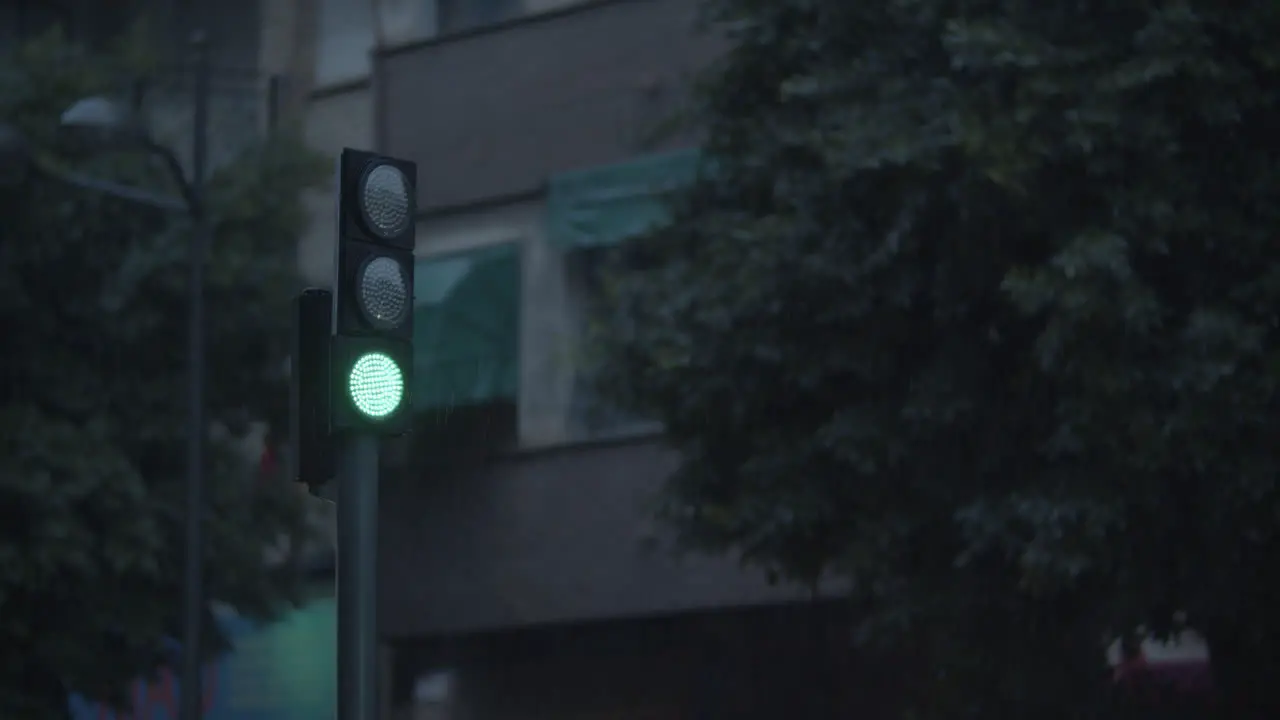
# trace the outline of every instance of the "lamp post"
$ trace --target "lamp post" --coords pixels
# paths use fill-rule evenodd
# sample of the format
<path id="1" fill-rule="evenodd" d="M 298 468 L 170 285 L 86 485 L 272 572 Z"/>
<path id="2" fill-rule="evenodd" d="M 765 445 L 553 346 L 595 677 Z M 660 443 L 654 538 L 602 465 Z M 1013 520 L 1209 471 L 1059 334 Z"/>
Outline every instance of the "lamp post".
<path id="1" fill-rule="evenodd" d="M 20 134 L 12 128 L 0 127 L 0 163 L 9 181 L 21 181 L 21 174 L 34 167 L 71 185 L 167 211 L 187 214 L 193 226 L 189 254 L 188 345 L 186 483 L 185 514 L 185 565 L 183 585 L 183 621 L 180 720 L 200 720 L 202 706 L 201 667 L 201 644 L 204 604 L 204 537 L 206 413 L 205 406 L 205 262 L 212 229 L 205 205 L 205 182 L 208 148 L 208 131 L 211 72 L 208 45 L 202 32 L 192 36 L 194 55 L 193 115 L 191 171 L 188 177 L 172 150 L 156 142 L 145 131 L 131 108 L 99 96 L 77 102 L 61 116 L 60 131 L 92 148 L 127 147 L 142 150 L 163 159 L 182 196 L 174 198 L 138 188 L 38 165 Z"/>
<path id="2" fill-rule="evenodd" d="M 204 690 L 201 684 L 201 640 L 204 603 L 204 541 L 203 537 L 205 421 L 205 323 L 204 319 L 205 261 L 210 240 L 211 226 L 204 202 L 204 194 L 208 141 L 208 114 L 210 75 L 208 44 L 203 35 L 194 37 L 196 55 L 193 112 L 192 174 L 188 197 L 193 224 L 189 263 L 189 412 L 187 474 L 186 537 L 184 587 L 184 614 L 180 720 L 200 720 Z"/>

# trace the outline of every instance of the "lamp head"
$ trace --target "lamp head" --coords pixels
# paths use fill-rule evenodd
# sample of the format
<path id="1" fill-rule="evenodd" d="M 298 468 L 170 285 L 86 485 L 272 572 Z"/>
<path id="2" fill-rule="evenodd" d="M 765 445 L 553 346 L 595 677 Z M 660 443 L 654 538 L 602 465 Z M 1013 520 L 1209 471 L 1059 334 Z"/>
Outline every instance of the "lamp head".
<path id="1" fill-rule="evenodd" d="M 61 115 L 60 129 L 65 137 L 75 143 L 97 151 L 122 146 L 134 147 L 146 140 L 146 134 L 137 116 L 128 105 L 102 96 L 94 96 L 77 101 Z"/>

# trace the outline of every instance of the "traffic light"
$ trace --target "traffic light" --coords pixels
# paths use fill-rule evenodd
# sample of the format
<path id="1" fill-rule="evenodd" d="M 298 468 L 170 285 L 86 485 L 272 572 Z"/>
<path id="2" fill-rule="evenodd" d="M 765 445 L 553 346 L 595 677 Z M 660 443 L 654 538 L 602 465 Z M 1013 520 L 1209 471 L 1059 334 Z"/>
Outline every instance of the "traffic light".
<path id="1" fill-rule="evenodd" d="M 332 331 L 332 293 L 322 289 L 306 289 L 295 301 L 294 332 L 291 356 L 290 386 L 291 400 L 291 434 L 289 466 L 295 482 L 305 483 L 315 494 L 334 478 L 334 460 L 330 432 L 330 346 Z"/>
<path id="2" fill-rule="evenodd" d="M 331 428 L 335 431 L 355 431 L 386 435 L 399 434 L 408 428 L 411 412 L 413 298 L 413 253 L 415 241 L 416 164 L 345 148 L 339 159 L 338 235 L 333 298 L 333 333 L 331 345 Z"/>

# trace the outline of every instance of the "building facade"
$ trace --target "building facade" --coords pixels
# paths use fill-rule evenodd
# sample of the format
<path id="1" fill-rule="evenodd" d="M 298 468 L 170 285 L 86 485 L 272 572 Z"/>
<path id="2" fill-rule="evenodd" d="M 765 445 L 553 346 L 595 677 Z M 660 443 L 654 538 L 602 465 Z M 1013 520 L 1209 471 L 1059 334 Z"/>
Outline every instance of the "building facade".
<path id="1" fill-rule="evenodd" d="M 668 129 L 687 103 L 691 79 L 723 50 L 722 40 L 696 29 L 697 2 L 681 0 L 322 0 L 299 16 L 298 5 L 277 0 L 280 15 L 315 24 L 315 35 L 276 29 L 295 44 L 273 50 L 312 84 L 301 106 L 311 144 L 332 154 L 348 145 L 416 161 L 419 175 L 414 396 L 420 414 L 416 432 L 384 452 L 380 546 L 380 628 L 385 648 L 387 717 L 492 720 L 543 718 L 666 720 L 678 718 L 843 717 L 856 695 L 850 670 L 822 678 L 849 664 L 847 636 L 831 630 L 840 612 L 816 608 L 800 588 L 774 587 L 727 559 L 676 557 L 646 505 L 675 464 L 655 424 L 610 409 L 591 393 L 591 364 L 582 342 L 588 307 L 598 291 L 597 259 L 662 216 L 664 193 L 691 177 L 697 159 L 697 134 Z M 316 220 L 299 253 L 300 267 L 313 283 L 327 286 L 333 256 L 332 191 L 314 196 Z"/>
<path id="2" fill-rule="evenodd" d="M 385 447 L 381 506 L 379 614 L 385 661 L 384 717 L 423 720 L 758 718 L 876 716 L 867 700 L 892 682 L 871 668 L 855 668 L 839 607 L 818 604 L 801 588 L 777 587 L 725 558 L 677 557 L 647 506 L 676 461 L 654 423 L 620 413 L 593 396 L 590 357 L 582 342 L 590 306 L 599 291 L 599 258 L 662 217 L 663 195 L 690 178 L 697 161 L 697 133 L 670 129 L 686 104 L 692 78 L 724 49 L 721 39 L 695 29 L 695 0 L 224 0 L 216 4 L 153 0 L 124 2 L 105 15 L 102 2 L 10 0 L 0 30 L 20 37 L 58 23 L 87 45 L 102 42 L 144 11 L 153 19 L 156 45 L 178 61 L 190 30 L 206 28 L 214 50 L 216 88 L 244 87 L 256 114 L 238 114 L 236 103 L 215 101 L 215 154 L 229 155 L 274 116 L 301 123 L 312 147 L 335 156 L 342 147 L 369 149 L 415 161 L 419 170 L 415 378 L 416 432 Z M 328 285 L 333 262 L 332 189 L 310 196 L 313 220 L 297 253 L 301 272 L 312 285 Z M 186 147 L 188 98 L 179 72 L 153 106 L 152 127 L 173 147 Z M 313 632 L 306 653 L 320 653 Z"/>

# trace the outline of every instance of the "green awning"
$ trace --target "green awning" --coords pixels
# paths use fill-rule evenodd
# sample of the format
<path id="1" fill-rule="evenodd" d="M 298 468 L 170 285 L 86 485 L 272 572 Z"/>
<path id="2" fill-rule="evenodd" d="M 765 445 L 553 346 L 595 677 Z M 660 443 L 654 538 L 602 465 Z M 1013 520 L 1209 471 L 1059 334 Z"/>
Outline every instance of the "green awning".
<path id="1" fill-rule="evenodd" d="M 551 178 L 548 191 L 548 236 L 552 244 L 564 248 L 614 245 L 664 222 L 667 218 L 667 195 L 692 182 L 697 172 L 699 153 L 696 149 L 660 154 L 625 163 L 564 173 Z"/>
<path id="2" fill-rule="evenodd" d="M 420 260 L 415 267 L 414 368 L 414 405 L 420 411 L 515 398 L 518 385 L 518 319 L 520 276 L 519 250 L 516 244 L 505 244 L 435 259 Z"/>

